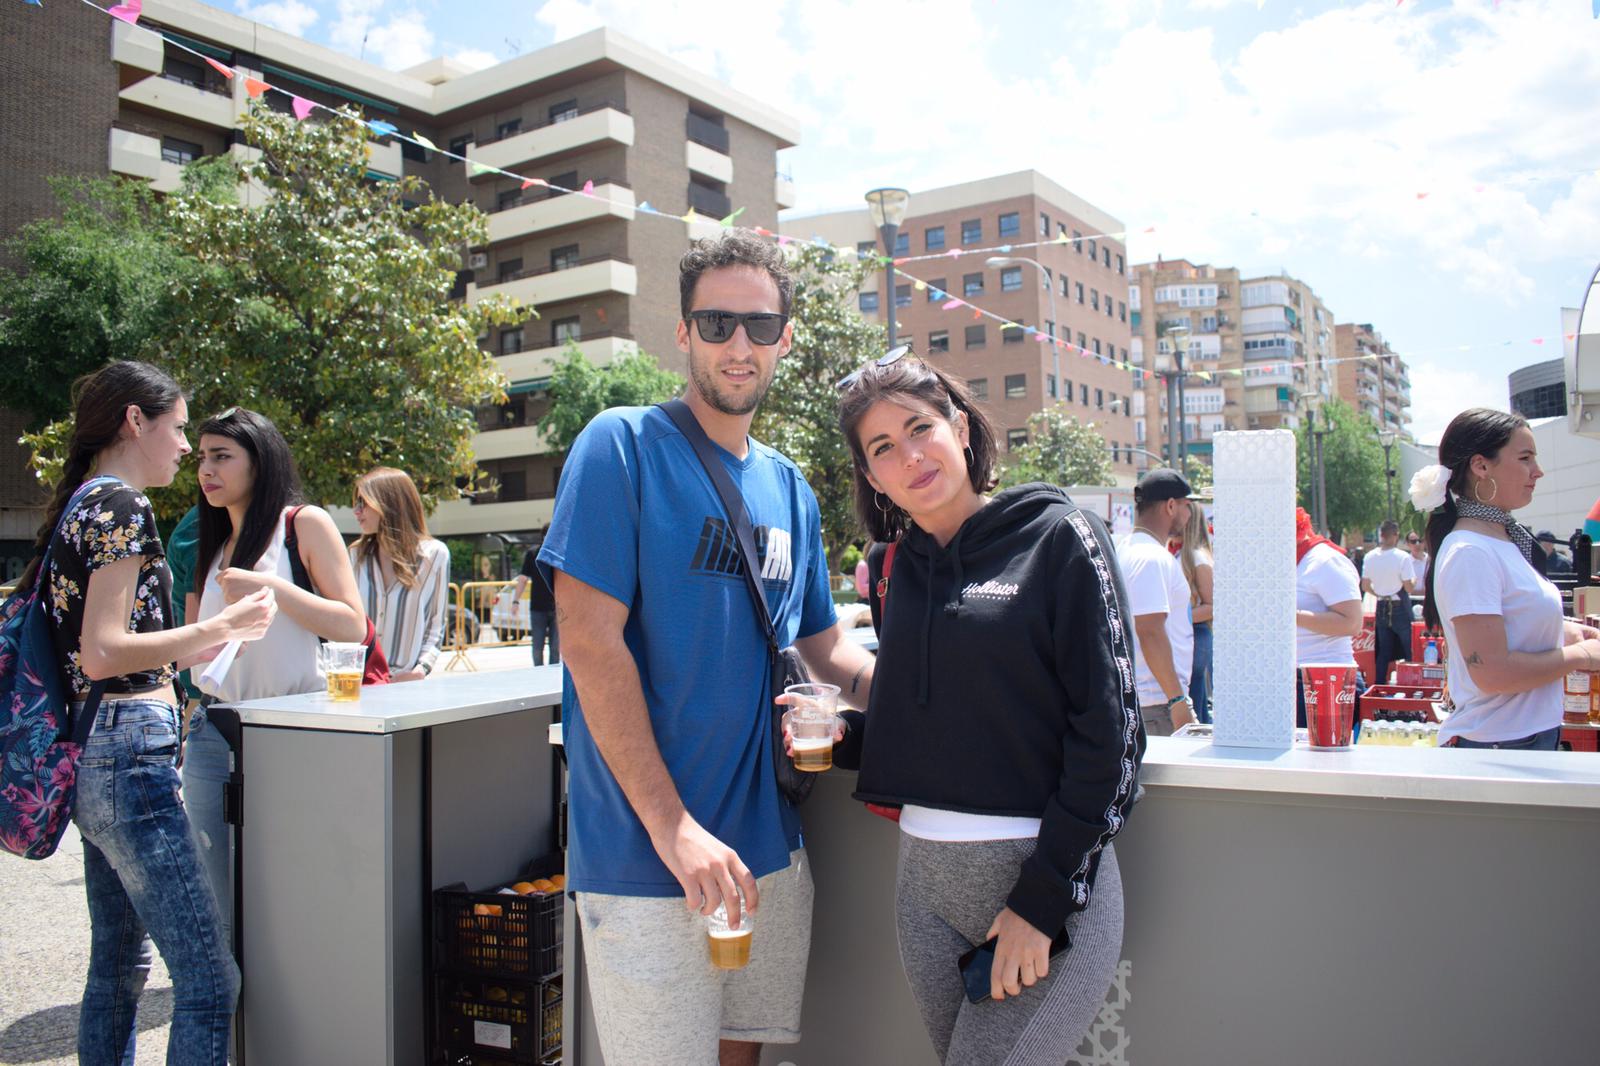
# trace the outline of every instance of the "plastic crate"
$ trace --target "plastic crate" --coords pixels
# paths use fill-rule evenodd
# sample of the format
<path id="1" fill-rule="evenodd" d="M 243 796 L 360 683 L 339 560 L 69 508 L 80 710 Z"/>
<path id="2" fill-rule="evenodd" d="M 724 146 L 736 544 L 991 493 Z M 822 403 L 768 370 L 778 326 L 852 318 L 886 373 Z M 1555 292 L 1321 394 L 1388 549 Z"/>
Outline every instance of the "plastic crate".
<path id="1" fill-rule="evenodd" d="M 1395 685 L 1373 685 L 1362 694 L 1359 702 L 1362 720 L 1413 720 L 1418 713 L 1422 722 L 1438 722 L 1433 703 L 1439 698 L 1439 690 L 1431 687 Z M 1411 693 L 1422 691 L 1422 698 L 1412 698 Z"/>
<path id="2" fill-rule="evenodd" d="M 479 975 L 525 981 L 544 980 L 561 974 L 563 967 L 564 891 L 527 895 L 496 892 L 474 892 L 455 885 L 434 891 L 435 971 Z M 532 862 L 524 873 L 530 881 L 560 871 L 560 858 Z"/>
<path id="3" fill-rule="evenodd" d="M 1420 662 L 1401 661 L 1393 664 L 1396 686 L 1411 689 L 1424 688 L 1439 688 L 1446 681 L 1447 669 L 1443 663 L 1431 665 Z"/>
<path id="4" fill-rule="evenodd" d="M 1591 725 L 1564 724 L 1561 731 L 1558 747 L 1562 750 L 1589 752 L 1600 752 L 1600 729 Z"/>
<path id="5" fill-rule="evenodd" d="M 435 1049 L 446 1063 L 479 1066 L 525 1066 L 559 1060 L 562 1048 L 562 978 L 543 981 L 512 981 L 468 975 L 438 975 L 435 980 Z"/>

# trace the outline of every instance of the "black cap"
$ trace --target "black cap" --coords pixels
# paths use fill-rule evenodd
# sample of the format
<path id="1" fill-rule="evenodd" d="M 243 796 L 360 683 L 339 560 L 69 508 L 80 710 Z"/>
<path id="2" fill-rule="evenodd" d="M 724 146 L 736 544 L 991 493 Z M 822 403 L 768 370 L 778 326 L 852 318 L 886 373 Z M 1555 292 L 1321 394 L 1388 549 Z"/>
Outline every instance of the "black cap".
<path id="1" fill-rule="evenodd" d="M 1544 530 L 1538 532 L 1534 538 L 1538 541 L 1552 544 L 1561 543 L 1555 535 L 1550 531 Z"/>
<path id="2" fill-rule="evenodd" d="M 1154 503 L 1172 499 L 1197 499 L 1188 483 L 1177 471 L 1167 468 L 1158 468 L 1149 471 L 1139 480 L 1134 489 L 1135 504 Z"/>

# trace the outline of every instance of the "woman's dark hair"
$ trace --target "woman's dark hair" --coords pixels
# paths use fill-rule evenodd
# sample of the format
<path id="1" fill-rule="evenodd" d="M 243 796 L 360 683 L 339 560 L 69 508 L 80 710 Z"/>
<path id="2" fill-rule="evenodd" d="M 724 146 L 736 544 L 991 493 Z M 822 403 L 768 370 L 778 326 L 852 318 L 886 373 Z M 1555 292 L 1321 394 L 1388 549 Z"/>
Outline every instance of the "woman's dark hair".
<path id="1" fill-rule="evenodd" d="M 143 362 L 116 361 L 78 379 L 73 386 L 73 427 L 68 441 L 66 461 L 36 538 L 36 553 L 18 582 L 18 590 L 31 588 L 43 553 L 70 498 L 91 473 L 98 455 L 118 441 L 129 406 L 137 406 L 146 417 L 155 419 L 171 411 L 184 394 L 180 386 L 164 371 Z"/>
<path id="2" fill-rule="evenodd" d="M 286 438 L 268 418 L 249 409 L 234 407 L 201 423 L 197 436 L 213 435 L 229 438 L 249 455 L 254 478 L 250 502 L 229 565 L 243 569 L 252 568 L 273 538 L 280 515 L 286 507 L 303 502 L 296 468 Z M 195 573 L 197 588 L 202 586 L 213 560 L 234 531 L 228 509 L 211 505 L 202 495 L 199 504 L 199 534 Z"/>
<path id="3" fill-rule="evenodd" d="M 1459 413 L 1447 426 L 1438 446 L 1439 464 L 1449 468 L 1450 475 L 1444 503 L 1430 512 L 1425 531 L 1428 558 L 1423 619 L 1429 628 L 1436 628 L 1441 624 L 1436 602 L 1435 572 L 1440 547 L 1460 517 L 1454 497 L 1471 492 L 1469 473 L 1471 460 L 1479 455 L 1493 461 L 1516 430 L 1527 427 L 1526 419 L 1520 415 L 1487 408 L 1472 408 Z M 1544 553 L 1536 548 L 1531 565 L 1542 576 L 1545 572 Z"/>
<path id="4" fill-rule="evenodd" d="M 885 366 L 869 364 L 841 394 L 839 404 L 839 426 L 854 456 L 854 503 L 860 525 L 874 541 L 891 542 L 899 538 L 911 524 L 908 514 L 872 488 L 866 477 L 868 462 L 856 432 L 861 419 L 880 399 L 898 403 L 904 396 L 919 400 L 954 424 L 958 411 L 966 415 L 968 427 L 967 475 L 974 490 L 981 493 L 994 488 L 997 450 L 994 428 L 982 411 L 977 408 L 965 384 L 912 355 Z"/>

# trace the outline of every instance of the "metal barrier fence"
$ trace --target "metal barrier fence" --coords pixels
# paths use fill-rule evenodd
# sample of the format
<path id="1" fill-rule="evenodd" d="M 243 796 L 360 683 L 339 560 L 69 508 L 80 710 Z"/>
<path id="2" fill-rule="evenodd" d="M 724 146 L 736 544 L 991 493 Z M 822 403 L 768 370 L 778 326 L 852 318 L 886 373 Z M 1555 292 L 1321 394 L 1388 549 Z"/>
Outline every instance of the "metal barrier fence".
<path id="1" fill-rule="evenodd" d="M 451 615 L 448 621 L 445 648 L 453 653 L 443 669 L 450 670 L 459 667 L 469 670 L 477 670 L 467 653 L 474 650 L 531 644 L 530 622 L 527 597 L 514 597 L 515 583 L 495 580 L 451 583 Z"/>

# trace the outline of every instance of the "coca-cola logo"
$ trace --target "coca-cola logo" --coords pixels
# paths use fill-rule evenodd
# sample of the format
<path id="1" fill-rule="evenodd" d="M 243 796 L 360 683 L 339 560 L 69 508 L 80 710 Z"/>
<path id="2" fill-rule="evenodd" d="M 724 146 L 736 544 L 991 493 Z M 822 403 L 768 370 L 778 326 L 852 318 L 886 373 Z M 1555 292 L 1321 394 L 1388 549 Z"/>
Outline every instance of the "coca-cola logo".
<path id="1" fill-rule="evenodd" d="M 1362 630 L 1353 640 L 1353 646 L 1356 651 L 1375 651 L 1375 635 L 1372 629 L 1368 628 Z"/>
<path id="2" fill-rule="evenodd" d="M 1335 700 L 1336 704 L 1349 704 L 1353 705 L 1355 701 L 1355 693 L 1354 686 L 1344 686 L 1339 689 L 1335 695 Z"/>

